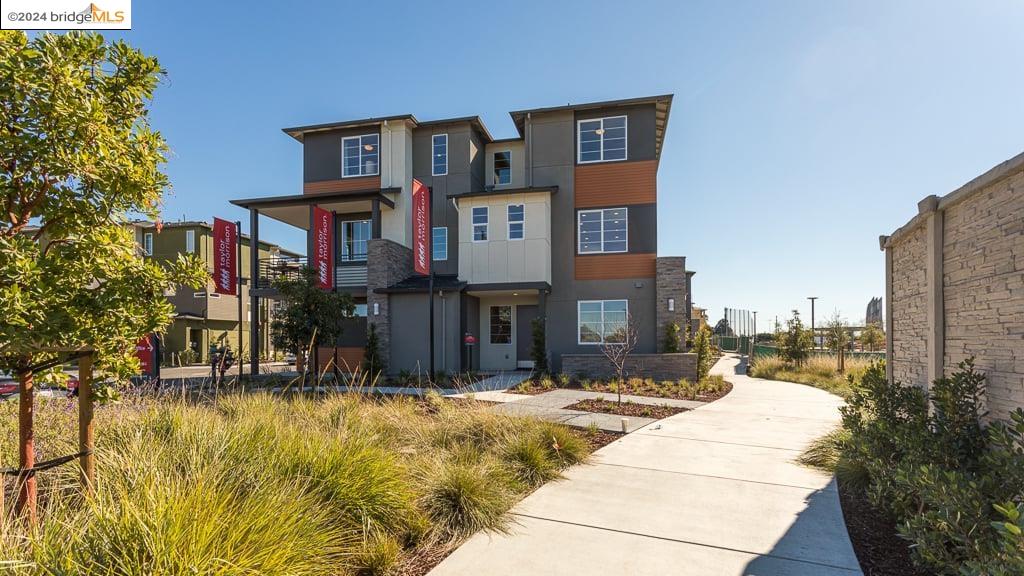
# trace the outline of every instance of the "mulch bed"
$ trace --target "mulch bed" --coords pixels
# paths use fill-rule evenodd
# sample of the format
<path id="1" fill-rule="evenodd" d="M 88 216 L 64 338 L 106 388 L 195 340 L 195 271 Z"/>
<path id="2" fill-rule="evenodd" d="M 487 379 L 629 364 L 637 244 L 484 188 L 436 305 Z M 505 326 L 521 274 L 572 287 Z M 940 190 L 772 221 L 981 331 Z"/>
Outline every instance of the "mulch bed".
<path id="1" fill-rule="evenodd" d="M 864 576 L 930 576 L 912 563 L 908 542 L 898 535 L 895 521 L 884 513 L 875 509 L 869 501 L 865 492 L 846 487 L 840 482 L 838 486 L 840 499 L 847 530 Z"/>
<path id="2" fill-rule="evenodd" d="M 588 443 L 591 451 L 595 451 L 619 439 L 625 435 L 621 433 L 598 430 L 587 430 L 578 433 L 581 438 Z"/>
<path id="3" fill-rule="evenodd" d="M 660 419 L 689 410 L 687 408 L 662 405 L 643 404 L 625 401 L 620 404 L 614 400 L 598 399 L 587 399 L 565 407 L 566 409 L 626 416 Z"/>
<path id="4" fill-rule="evenodd" d="M 627 383 L 621 392 L 625 395 L 631 395 L 656 398 L 667 398 L 683 400 L 692 400 L 704 402 L 710 402 L 722 398 L 732 390 L 732 384 L 727 381 L 719 392 L 701 395 L 694 397 L 674 391 L 667 393 L 653 391 L 647 388 L 637 389 Z M 507 392 L 518 394 L 537 395 L 559 389 L 580 390 L 585 390 L 578 381 L 574 380 L 565 386 L 558 384 L 553 388 L 545 388 L 535 381 L 529 380 L 529 387 L 523 388 L 521 384 L 511 388 Z M 592 381 L 586 391 L 610 394 L 616 393 L 608 383 Z"/>

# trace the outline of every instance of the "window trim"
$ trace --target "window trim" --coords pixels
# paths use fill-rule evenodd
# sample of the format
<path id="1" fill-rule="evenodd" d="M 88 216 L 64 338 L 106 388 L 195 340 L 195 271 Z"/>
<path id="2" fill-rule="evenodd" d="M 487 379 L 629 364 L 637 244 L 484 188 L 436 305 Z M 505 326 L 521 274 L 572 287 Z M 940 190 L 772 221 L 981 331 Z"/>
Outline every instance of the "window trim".
<path id="1" fill-rule="evenodd" d="M 511 147 L 507 149 L 497 150 L 492 150 L 492 183 L 496 188 L 500 187 L 511 186 L 512 182 L 512 152 Z M 500 153 L 507 153 L 509 162 L 509 181 L 506 183 L 499 183 L 497 179 L 496 166 L 496 155 Z"/>
<path id="2" fill-rule="evenodd" d="M 515 306 L 511 304 L 493 304 L 488 306 L 488 345 L 495 346 L 506 346 L 515 345 Z M 492 311 L 497 308 L 509 308 L 509 334 L 508 332 L 509 342 L 501 343 L 494 343 L 493 318 Z"/>
<path id="3" fill-rule="evenodd" d="M 489 216 L 489 205 L 485 205 L 483 206 L 472 206 L 470 212 L 471 236 L 471 242 L 476 243 L 482 243 L 490 241 L 489 225 L 490 221 Z M 474 212 L 477 208 L 481 208 L 485 210 L 487 221 L 482 224 L 478 224 L 473 221 Z M 481 240 L 477 240 L 475 232 L 477 226 L 484 226 L 486 239 Z"/>
<path id="4" fill-rule="evenodd" d="M 367 262 L 368 258 L 368 250 L 369 242 L 372 238 L 372 219 L 359 218 L 350 220 L 340 220 L 336 223 L 340 244 L 339 248 L 336 254 L 336 266 L 346 263 L 358 263 Z M 367 251 L 365 256 L 361 258 L 352 258 L 350 253 L 349 257 L 345 256 L 346 245 L 345 224 L 366 224 L 368 231 L 368 236 L 366 240 L 349 239 L 353 246 L 355 242 L 366 242 L 367 246 Z"/>
<path id="5" fill-rule="evenodd" d="M 432 261 L 443 262 L 448 260 L 448 226 L 433 226 L 431 234 L 431 255 Z M 438 230 L 444 230 L 444 258 L 436 258 L 436 247 L 435 232 Z"/>
<path id="6" fill-rule="evenodd" d="M 356 178 L 378 176 L 380 175 L 381 155 L 380 151 L 381 143 L 381 137 L 379 132 L 342 137 L 341 148 L 341 161 L 342 159 L 341 174 L 342 178 Z M 376 172 L 369 174 L 363 174 L 362 171 L 363 164 L 362 159 L 363 148 L 362 139 L 368 136 L 378 136 Z M 359 161 L 359 174 L 345 175 L 345 142 L 354 139 L 359 140 L 359 148 L 360 152 Z"/>
<path id="7" fill-rule="evenodd" d="M 194 254 L 196 249 L 195 246 L 195 239 L 196 237 L 195 230 L 190 229 L 186 230 L 185 245 L 186 243 L 185 249 L 186 253 Z"/>
<path id="8" fill-rule="evenodd" d="M 525 241 L 525 225 L 526 221 L 525 212 L 526 203 L 508 203 L 506 206 L 506 239 L 509 241 Z M 522 207 L 522 222 L 515 222 L 522 224 L 522 237 L 518 238 L 512 238 L 511 233 L 511 226 L 513 223 L 509 217 L 509 208 L 513 206 L 518 206 Z"/>
<path id="9" fill-rule="evenodd" d="M 621 207 L 616 207 L 589 209 L 581 209 L 577 211 L 577 227 L 576 231 L 577 237 L 577 255 L 581 255 L 620 254 L 629 252 L 629 220 L 628 205 Z M 618 210 L 622 209 L 625 213 L 626 226 L 625 229 L 625 246 L 623 250 L 613 250 L 609 251 L 604 249 L 604 221 L 603 212 L 607 210 Z M 602 213 L 601 220 L 601 251 L 587 252 L 582 252 L 582 236 L 580 228 L 582 220 L 580 216 L 584 213 L 592 213 L 597 212 Z"/>
<path id="10" fill-rule="evenodd" d="M 432 167 L 431 176 L 445 176 L 448 174 L 449 164 L 448 158 L 449 154 L 449 137 L 447 132 L 442 134 L 433 134 L 431 138 L 431 155 Z M 439 137 L 444 136 L 444 147 L 445 153 L 444 172 L 435 172 L 435 153 L 434 148 L 435 146 L 434 139 Z"/>
<path id="11" fill-rule="evenodd" d="M 617 115 L 604 117 L 583 119 L 577 120 L 577 130 L 576 134 L 577 150 L 577 164 L 590 164 L 608 162 L 616 162 L 628 160 L 628 115 Z M 604 129 L 604 120 L 624 118 L 624 157 L 620 159 L 605 159 L 603 143 L 604 137 L 602 133 L 601 138 L 600 154 L 601 158 L 597 160 L 582 160 L 582 152 L 581 123 L 586 122 L 601 121 L 601 128 Z"/>
<path id="12" fill-rule="evenodd" d="M 577 344 L 583 346 L 598 346 L 606 344 L 605 340 L 604 329 L 605 320 L 604 317 L 605 313 L 604 306 L 606 302 L 625 302 L 625 306 L 626 322 L 629 323 L 629 302 L 628 298 L 615 298 L 617 299 L 597 300 L 577 300 Z M 581 312 L 582 304 L 592 304 L 595 303 L 601 303 L 602 307 L 601 314 L 602 316 L 601 320 L 602 330 L 600 342 L 582 342 L 581 335 Z"/>
<path id="13" fill-rule="evenodd" d="M 154 246 L 154 234 L 150 232 L 143 233 L 143 242 L 142 247 L 143 251 L 146 256 L 153 256 Z"/>

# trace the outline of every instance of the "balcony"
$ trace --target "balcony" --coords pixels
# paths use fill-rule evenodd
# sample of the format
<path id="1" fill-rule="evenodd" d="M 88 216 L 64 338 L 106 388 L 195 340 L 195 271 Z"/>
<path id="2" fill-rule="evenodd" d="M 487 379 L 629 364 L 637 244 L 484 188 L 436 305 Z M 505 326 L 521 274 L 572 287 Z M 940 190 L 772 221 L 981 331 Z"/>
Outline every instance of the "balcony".
<path id="1" fill-rule="evenodd" d="M 304 257 L 278 257 L 259 259 L 259 273 L 255 288 L 267 296 L 274 295 L 273 282 L 280 278 L 294 279 L 298 277 L 300 269 L 308 264 L 308 259 Z M 367 266 L 365 262 L 354 262 L 335 267 L 335 284 L 339 289 L 354 288 L 365 288 L 367 283 Z"/>

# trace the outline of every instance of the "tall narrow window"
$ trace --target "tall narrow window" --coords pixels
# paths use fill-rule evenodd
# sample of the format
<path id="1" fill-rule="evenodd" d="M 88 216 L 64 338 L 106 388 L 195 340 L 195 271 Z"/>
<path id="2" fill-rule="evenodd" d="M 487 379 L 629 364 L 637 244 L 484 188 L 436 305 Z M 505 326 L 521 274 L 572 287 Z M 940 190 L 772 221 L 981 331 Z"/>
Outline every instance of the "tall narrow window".
<path id="1" fill-rule="evenodd" d="M 508 205 L 507 209 L 508 227 L 508 240 L 520 240 L 524 238 L 525 213 L 523 204 Z"/>
<path id="2" fill-rule="evenodd" d="M 195 230 L 186 230 L 186 253 L 190 254 L 195 253 Z"/>
<path id="3" fill-rule="evenodd" d="M 432 259 L 436 261 L 443 261 L 447 260 L 447 247 L 448 249 L 447 234 L 448 230 L 447 227 L 434 227 L 432 233 Z"/>
<path id="4" fill-rule="evenodd" d="M 370 220 L 359 220 L 357 221 L 344 221 L 340 223 L 341 243 L 341 261 L 365 261 L 367 257 L 368 240 L 370 239 Z"/>
<path id="5" fill-rule="evenodd" d="M 490 323 L 490 344 L 510 344 L 512 340 L 512 306 L 491 306 L 489 315 Z"/>
<path id="6" fill-rule="evenodd" d="M 627 328 L 628 310 L 628 304 L 626 300 L 606 300 L 602 301 L 578 301 L 578 344 L 595 344 L 623 342 Z"/>
<path id="7" fill-rule="evenodd" d="M 473 207 L 472 212 L 473 240 L 475 242 L 487 241 L 488 237 L 488 228 L 489 218 L 488 207 L 485 206 L 481 207 Z"/>
<path id="8" fill-rule="evenodd" d="M 628 238 L 627 225 L 628 219 L 627 208 L 608 208 L 610 209 L 582 210 L 578 212 L 578 253 L 582 254 L 595 253 L 617 253 L 626 252 L 628 248 Z"/>
<path id="9" fill-rule="evenodd" d="M 439 134 L 432 137 L 432 176 L 439 176 L 446 175 L 448 171 L 447 153 L 448 149 L 448 134 Z"/>
<path id="10" fill-rule="evenodd" d="M 578 163 L 584 163 L 624 160 L 627 158 L 627 120 L 626 116 L 611 117 L 579 121 L 577 138 L 578 146 Z"/>
<path id="11" fill-rule="evenodd" d="M 511 182 L 511 151 L 502 151 L 494 153 L 494 185 L 505 185 Z"/>
<path id="12" fill-rule="evenodd" d="M 145 233 L 143 237 L 143 250 L 146 255 L 151 256 L 153 255 L 153 233 Z"/>
<path id="13" fill-rule="evenodd" d="M 343 138 L 343 177 L 371 176 L 379 174 L 379 134 L 367 134 L 369 135 L 356 136 Z"/>

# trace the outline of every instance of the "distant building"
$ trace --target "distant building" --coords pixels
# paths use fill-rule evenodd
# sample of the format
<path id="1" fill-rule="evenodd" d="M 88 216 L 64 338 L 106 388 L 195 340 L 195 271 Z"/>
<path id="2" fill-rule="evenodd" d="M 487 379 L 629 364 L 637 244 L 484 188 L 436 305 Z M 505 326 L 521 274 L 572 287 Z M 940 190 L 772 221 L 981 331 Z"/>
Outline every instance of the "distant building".
<path id="1" fill-rule="evenodd" d="M 883 321 L 883 301 L 881 297 L 874 297 L 869 302 L 867 306 L 865 318 L 865 325 L 875 324 L 882 325 Z"/>

